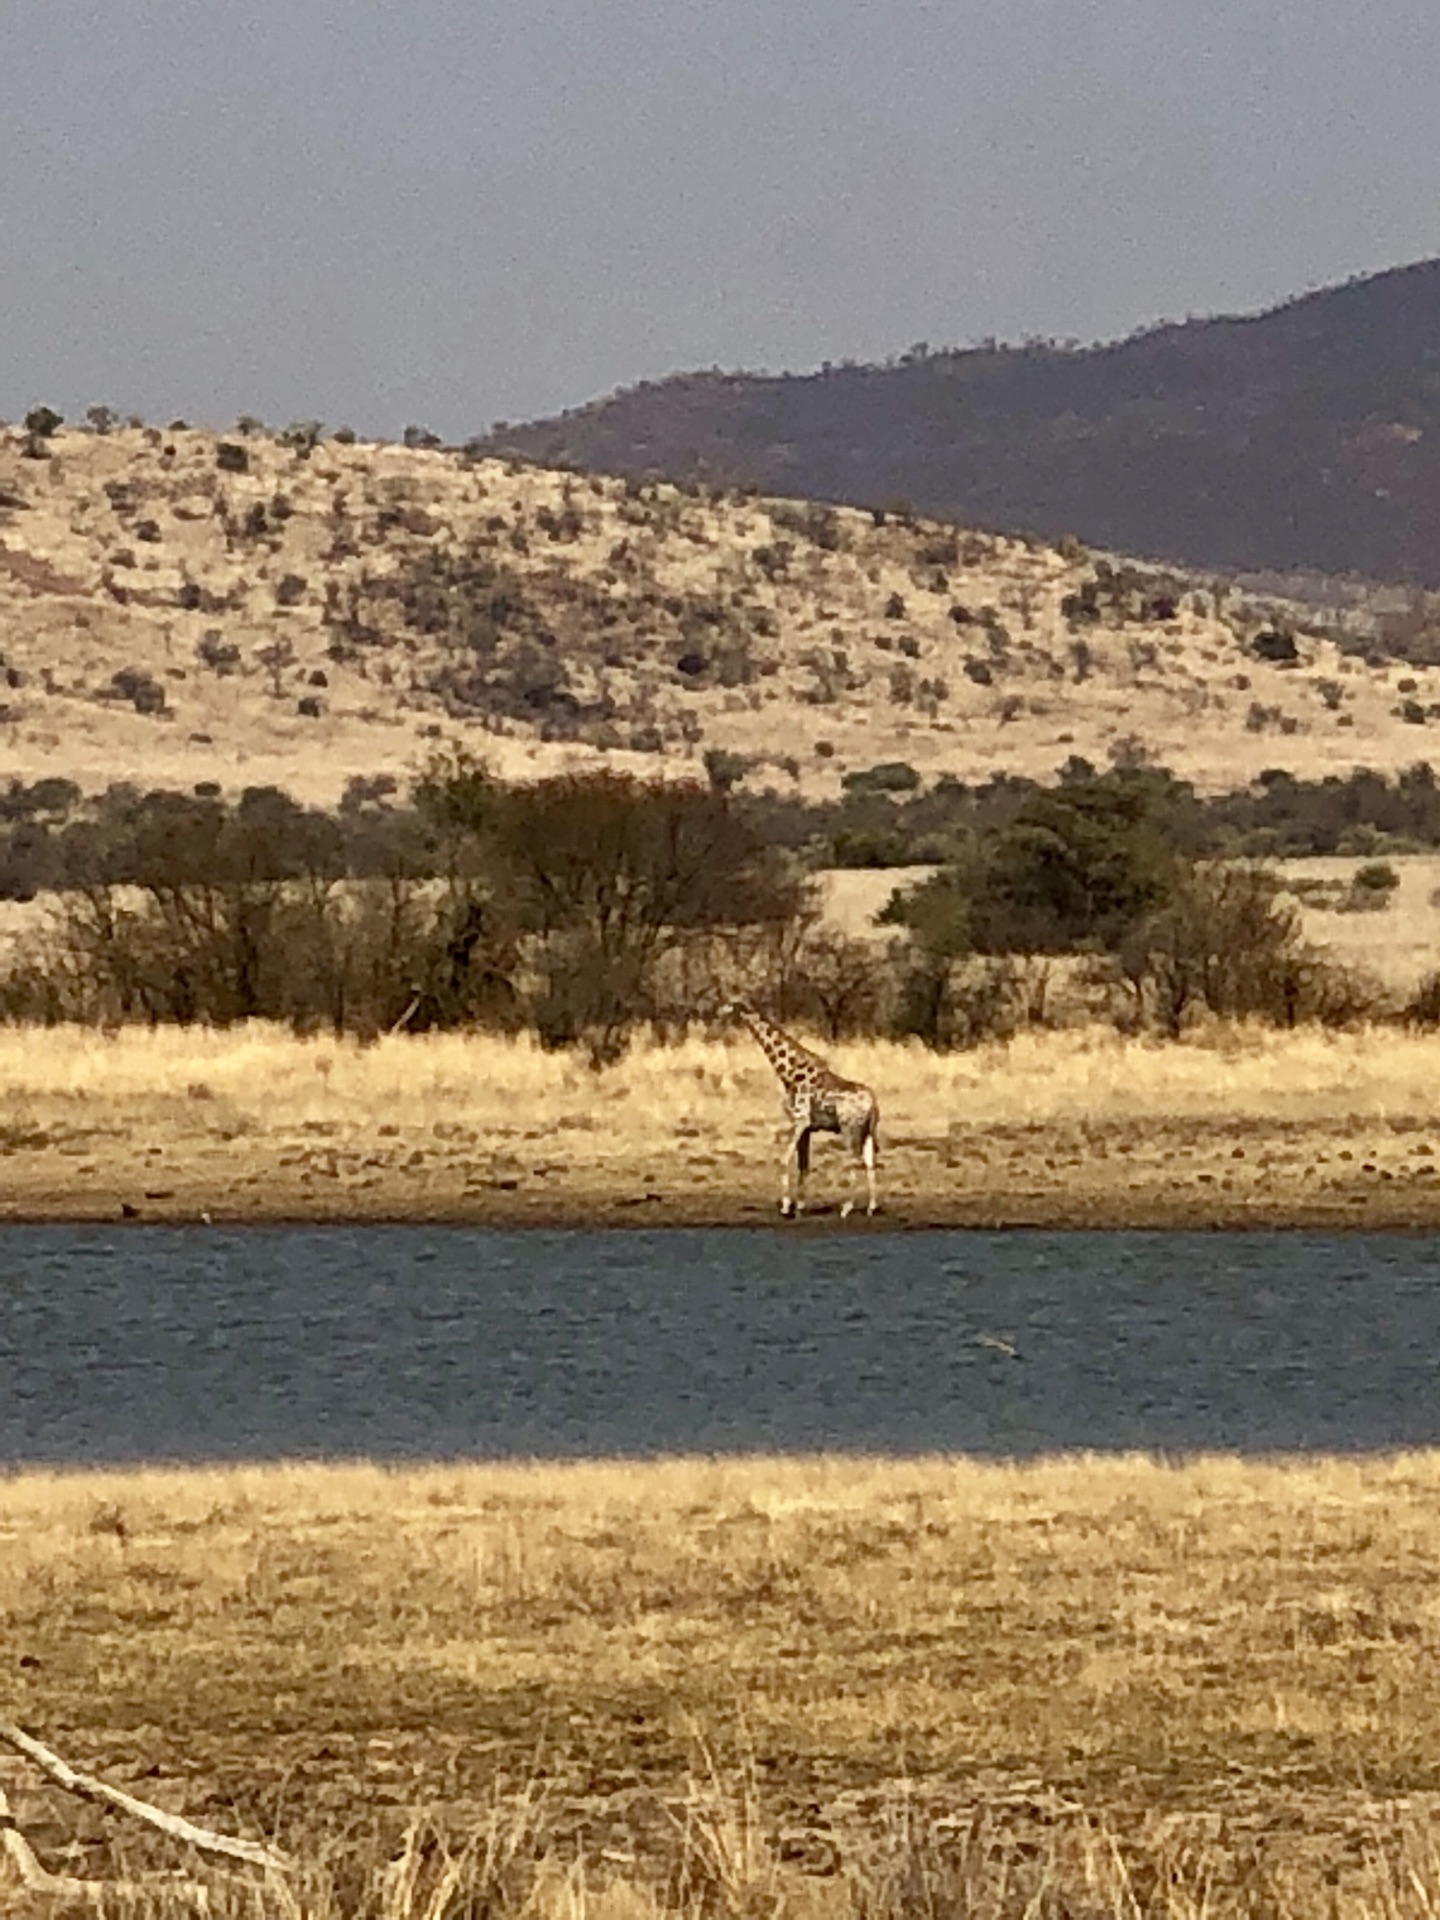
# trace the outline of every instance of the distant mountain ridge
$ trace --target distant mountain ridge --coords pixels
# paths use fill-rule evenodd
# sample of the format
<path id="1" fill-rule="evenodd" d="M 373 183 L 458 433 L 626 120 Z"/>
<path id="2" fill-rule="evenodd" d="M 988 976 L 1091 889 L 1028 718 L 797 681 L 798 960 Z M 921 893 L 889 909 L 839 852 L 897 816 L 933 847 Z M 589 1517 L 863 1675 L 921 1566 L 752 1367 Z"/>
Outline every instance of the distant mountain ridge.
<path id="1" fill-rule="evenodd" d="M 1264 314 L 1167 324 L 1112 345 L 1076 349 L 1049 345 L 912 353 L 889 367 L 845 366 L 803 376 L 695 373 L 646 384 L 549 419 L 503 429 L 481 443 L 490 451 L 620 474 L 703 480 L 864 507 L 905 503 L 921 513 L 995 530 L 1064 536 L 1199 567 L 1244 571 L 1309 569 L 1440 587 L 1440 260 L 1430 260 L 1302 296 Z"/>

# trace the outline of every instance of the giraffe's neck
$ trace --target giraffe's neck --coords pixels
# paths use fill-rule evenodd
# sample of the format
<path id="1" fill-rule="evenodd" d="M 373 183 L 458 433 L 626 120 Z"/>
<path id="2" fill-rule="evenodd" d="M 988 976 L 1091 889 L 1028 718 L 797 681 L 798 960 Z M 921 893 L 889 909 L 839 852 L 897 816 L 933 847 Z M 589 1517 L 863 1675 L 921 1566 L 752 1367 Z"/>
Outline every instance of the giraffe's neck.
<path id="1" fill-rule="evenodd" d="M 752 1008 L 740 1008 L 740 1017 L 764 1052 L 782 1083 L 789 1085 L 804 1068 L 818 1064 L 817 1058 L 790 1038 L 784 1031 Z"/>

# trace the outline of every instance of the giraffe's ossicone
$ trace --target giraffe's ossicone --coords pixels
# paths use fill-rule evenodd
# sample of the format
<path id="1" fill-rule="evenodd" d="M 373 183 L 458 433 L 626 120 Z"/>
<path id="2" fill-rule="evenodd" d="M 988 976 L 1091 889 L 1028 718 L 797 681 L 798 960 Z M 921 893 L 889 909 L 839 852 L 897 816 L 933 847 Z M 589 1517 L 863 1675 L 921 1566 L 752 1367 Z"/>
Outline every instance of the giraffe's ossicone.
<path id="1" fill-rule="evenodd" d="M 867 1213 L 873 1215 L 878 1207 L 876 1172 L 879 1108 L 873 1089 L 835 1073 L 822 1058 L 800 1044 L 748 1004 L 733 1001 L 720 1009 L 720 1019 L 739 1019 L 765 1052 L 780 1081 L 790 1128 L 781 1165 L 780 1211 L 786 1216 L 802 1212 L 812 1133 L 837 1133 L 854 1156 L 857 1167 L 864 1170 L 867 1188 Z M 795 1193 L 792 1201 L 790 1182 L 792 1160 L 795 1168 Z M 841 1208 L 842 1218 L 853 1210 L 853 1201 L 847 1200 Z"/>

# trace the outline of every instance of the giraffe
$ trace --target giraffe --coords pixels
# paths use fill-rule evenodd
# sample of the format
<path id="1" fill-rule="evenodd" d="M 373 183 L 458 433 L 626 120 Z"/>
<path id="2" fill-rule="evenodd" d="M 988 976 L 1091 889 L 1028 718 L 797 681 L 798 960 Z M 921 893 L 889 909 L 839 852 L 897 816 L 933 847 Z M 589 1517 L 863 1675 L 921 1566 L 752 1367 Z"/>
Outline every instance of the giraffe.
<path id="1" fill-rule="evenodd" d="M 781 1164 L 781 1214 L 798 1216 L 803 1211 L 805 1179 L 809 1169 L 810 1138 L 813 1132 L 832 1132 L 840 1135 L 866 1173 L 868 1215 L 877 1212 L 876 1160 L 879 1114 L 878 1102 L 871 1088 L 836 1074 L 819 1056 L 802 1046 L 746 1002 L 729 1002 L 719 1010 L 720 1020 L 739 1019 L 762 1048 L 780 1081 L 791 1132 Z M 793 1202 L 790 1191 L 790 1165 L 793 1157 L 796 1170 L 796 1190 Z M 848 1198 L 840 1210 L 842 1219 L 850 1215 L 854 1202 Z"/>

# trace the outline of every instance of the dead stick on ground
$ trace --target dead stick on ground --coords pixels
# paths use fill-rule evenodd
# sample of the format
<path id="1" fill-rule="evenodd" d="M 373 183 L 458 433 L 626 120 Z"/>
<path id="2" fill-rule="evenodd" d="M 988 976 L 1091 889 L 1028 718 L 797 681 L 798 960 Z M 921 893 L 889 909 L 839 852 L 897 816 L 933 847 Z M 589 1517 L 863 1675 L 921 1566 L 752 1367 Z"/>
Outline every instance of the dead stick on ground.
<path id="1" fill-rule="evenodd" d="M 407 1007 L 388 1030 L 390 1035 L 396 1034 L 408 1026 L 409 1021 L 420 1006 L 422 996 L 418 991 Z"/>
<path id="2" fill-rule="evenodd" d="M 0 1789 L 0 1847 L 16 1869 L 22 1884 L 29 1892 L 62 1899 L 82 1899 L 98 1905 L 106 1890 L 104 1883 L 85 1881 L 72 1876 L 50 1874 L 41 1864 L 15 1823 L 5 1793 Z"/>
<path id="3" fill-rule="evenodd" d="M 13 1819 L 5 1793 L 0 1789 L 0 1852 L 11 1861 L 25 1890 L 35 1896 L 68 1904 L 85 1902 L 99 1909 L 114 1895 L 136 1894 L 158 1888 L 191 1904 L 204 1913 L 209 1911 L 209 1893 L 207 1887 L 180 1874 L 157 1875 L 138 1881 L 102 1881 L 49 1873 L 42 1865 Z"/>
<path id="4" fill-rule="evenodd" d="M 141 1800 L 97 1778 L 77 1772 L 50 1749 L 9 1721 L 0 1720 L 0 1740 L 25 1756 L 58 1785 L 81 1796 L 108 1804 L 127 1812 L 177 1840 L 204 1852 L 234 1859 L 281 1875 L 292 1871 L 292 1862 L 279 1852 L 250 1841 L 215 1833 Z"/>

